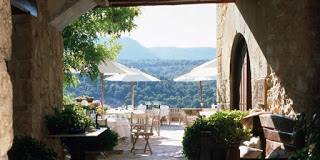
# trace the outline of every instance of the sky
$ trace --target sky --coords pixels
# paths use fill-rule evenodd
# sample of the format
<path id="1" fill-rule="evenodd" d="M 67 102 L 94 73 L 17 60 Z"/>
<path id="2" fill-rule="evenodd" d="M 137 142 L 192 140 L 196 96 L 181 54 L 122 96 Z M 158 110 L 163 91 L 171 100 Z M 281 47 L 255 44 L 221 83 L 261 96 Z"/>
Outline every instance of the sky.
<path id="1" fill-rule="evenodd" d="M 199 5 L 188 5 L 166 6 L 155 6 L 141 7 L 142 14 L 137 18 L 136 18 L 135 22 L 138 26 L 137 28 L 129 33 L 124 34 L 123 37 L 129 37 L 137 41 L 142 45 L 146 47 L 178 47 L 182 48 L 201 47 L 216 47 L 216 4 L 201 4 Z"/>

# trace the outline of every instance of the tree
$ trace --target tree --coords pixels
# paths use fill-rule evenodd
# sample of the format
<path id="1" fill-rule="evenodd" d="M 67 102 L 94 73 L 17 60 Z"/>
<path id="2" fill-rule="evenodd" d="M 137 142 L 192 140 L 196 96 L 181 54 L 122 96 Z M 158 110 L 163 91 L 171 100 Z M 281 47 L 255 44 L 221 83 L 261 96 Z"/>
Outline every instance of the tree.
<path id="1" fill-rule="evenodd" d="M 80 72 L 80 76 L 89 75 L 91 81 L 96 80 L 99 74 L 98 65 L 101 61 L 107 58 L 115 60 L 121 48 L 115 41 L 121 34 L 127 31 L 129 32 L 136 27 L 134 20 L 140 13 L 140 9 L 135 7 L 128 7 L 124 8 L 99 8 L 93 9 L 81 16 L 71 24 L 64 28 L 62 33 L 63 37 L 64 47 L 63 61 L 64 65 L 63 69 L 64 73 L 65 86 L 75 86 L 78 78 L 71 73 L 72 69 Z M 106 42 L 102 45 L 96 43 L 100 35 L 102 36 L 108 35 L 112 37 L 110 41 Z"/>

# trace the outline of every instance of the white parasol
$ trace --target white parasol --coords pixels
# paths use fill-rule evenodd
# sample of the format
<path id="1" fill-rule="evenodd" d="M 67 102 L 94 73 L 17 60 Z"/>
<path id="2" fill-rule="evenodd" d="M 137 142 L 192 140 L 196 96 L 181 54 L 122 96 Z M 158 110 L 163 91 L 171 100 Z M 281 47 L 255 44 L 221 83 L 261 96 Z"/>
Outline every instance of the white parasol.
<path id="1" fill-rule="evenodd" d="M 119 74 L 111 76 L 107 78 L 105 78 L 105 80 L 110 81 L 118 81 L 127 82 L 131 82 L 131 84 L 132 106 L 134 106 L 134 91 L 133 93 L 134 87 L 134 81 L 139 82 L 144 81 L 142 82 L 150 81 L 154 82 L 156 81 L 160 81 L 160 80 L 139 70 L 138 69 L 134 69 L 132 68 L 136 74 L 129 74 L 123 75 L 125 74 Z"/>
<path id="2" fill-rule="evenodd" d="M 174 79 L 173 81 L 185 81 L 183 82 L 190 81 L 199 81 L 200 88 L 200 92 L 201 102 L 200 100 L 201 106 L 201 110 L 202 108 L 202 81 L 216 80 L 217 76 L 217 59 L 216 59 L 209 61 L 199 66 L 194 68 L 188 73 Z"/>

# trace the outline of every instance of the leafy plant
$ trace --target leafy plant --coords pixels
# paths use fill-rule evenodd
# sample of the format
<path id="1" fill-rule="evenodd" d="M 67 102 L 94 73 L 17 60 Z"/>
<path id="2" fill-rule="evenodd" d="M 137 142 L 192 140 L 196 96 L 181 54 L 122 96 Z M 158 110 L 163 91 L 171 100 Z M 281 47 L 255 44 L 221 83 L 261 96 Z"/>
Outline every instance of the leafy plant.
<path id="1" fill-rule="evenodd" d="M 109 128 L 107 130 L 102 133 L 97 137 L 76 138 L 65 138 L 61 139 L 63 144 L 72 152 L 79 149 L 87 151 L 101 151 L 112 150 L 118 143 L 118 133 L 117 133 Z"/>
<path id="2" fill-rule="evenodd" d="M 306 147 L 304 147 L 300 149 L 295 151 L 295 153 L 291 158 L 290 156 L 290 160 L 319 160 L 320 158 L 320 117 L 316 114 L 314 114 L 312 118 L 306 127 L 307 129 L 307 140 Z"/>
<path id="3" fill-rule="evenodd" d="M 73 94 L 68 92 L 64 86 L 63 91 L 63 103 L 64 105 L 68 105 L 73 104 L 75 100 L 73 96 Z"/>
<path id="4" fill-rule="evenodd" d="M 48 129 L 51 134 L 71 133 L 80 132 L 84 132 L 86 128 L 93 125 L 93 120 L 91 117 L 85 116 L 84 111 L 81 107 L 77 107 L 77 106 L 72 105 L 65 108 L 61 111 L 56 107 L 54 109 L 55 112 L 54 115 L 48 115 L 46 116 L 47 124 Z"/>
<path id="5" fill-rule="evenodd" d="M 251 136 L 250 130 L 244 130 L 240 120 L 244 116 L 248 115 L 249 111 L 244 111 L 246 112 L 240 111 L 235 110 L 233 111 L 221 111 L 216 113 L 208 118 L 199 119 L 198 118 L 194 124 L 186 128 L 183 139 L 183 151 L 187 158 L 192 159 L 198 159 L 200 151 L 200 139 L 203 131 L 211 131 L 211 137 L 212 143 L 236 143 L 249 136 Z"/>
<path id="6" fill-rule="evenodd" d="M 17 137 L 17 135 L 14 139 L 12 147 L 8 152 L 8 156 L 10 160 L 53 160 L 58 158 L 58 156 L 56 152 L 51 148 L 47 148 L 45 144 L 36 140 L 30 136 L 25 136 Z"/>
<path id="7" fill-rule="evenodd" d="M 103 60 L 107 58 L 115 60 L 122 46 L 115 42 L 115 39 L 125 32 L 129 32 L 136 27 L 134 20 L 140 13 L 140 9 L 136 7 L 123 7 L 121 8 L 96 8 L 89 11 L 80 17 L 71 24 L 64 28 L 62 33 L 63 37 L 64 47 L 63 61 L 64 81 L 66 86 L 75 86 L 77 78 L 72 73 L 72 69 L 80 72 L 80 75 L 89 75 L 92 81 L 96 80 L 100 73 L 98 69 L 98 64 Z M 106 42 L 102 45 L 96 44 L 99 35 L 108 35 L 112 37 L 110 41 Z"/>

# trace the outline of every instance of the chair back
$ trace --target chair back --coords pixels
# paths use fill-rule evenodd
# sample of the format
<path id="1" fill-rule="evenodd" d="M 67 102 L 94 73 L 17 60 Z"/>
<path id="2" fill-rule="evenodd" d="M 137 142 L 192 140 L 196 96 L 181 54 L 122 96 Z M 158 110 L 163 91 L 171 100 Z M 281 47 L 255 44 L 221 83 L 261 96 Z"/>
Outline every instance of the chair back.
<path id="1" fill-rule="evenodd" d="M 150 112 L 154 115 L 153 116 L 161 118 L 160 117 L 161 109 L 153 108 L 152 107 L 152 112 Z"/>
<path id="2" fill-rule="evenodd" d="M 146 125 L 146 121 L 147 115 L 145 112 L 131 112 L 131 116 L 130 125 L 139 125 L 141 126 Z"/>

